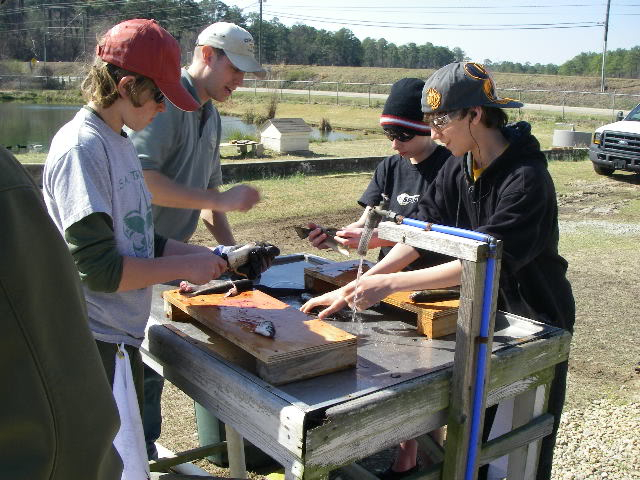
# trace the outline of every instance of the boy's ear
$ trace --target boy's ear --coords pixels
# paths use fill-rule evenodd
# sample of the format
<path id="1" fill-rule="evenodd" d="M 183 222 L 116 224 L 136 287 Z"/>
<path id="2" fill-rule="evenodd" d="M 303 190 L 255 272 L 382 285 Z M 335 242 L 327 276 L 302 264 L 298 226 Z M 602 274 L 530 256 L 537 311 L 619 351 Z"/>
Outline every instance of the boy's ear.
<path id="1" fill-rule="evenodd" d="M 470 123 L 474 122 L 477 118 L 479 122 L 482 113 L 482 111 L 481 107 L 474 107 L 469 113 L 469 121 Z"/>
<path id="2" fill-rule="evenodd" d="M 127 75 L 120 79 L 117 85 L 118 92 L 122 98 L 129 98 L 132 86 L 136 79 L 133 75 Z"/>

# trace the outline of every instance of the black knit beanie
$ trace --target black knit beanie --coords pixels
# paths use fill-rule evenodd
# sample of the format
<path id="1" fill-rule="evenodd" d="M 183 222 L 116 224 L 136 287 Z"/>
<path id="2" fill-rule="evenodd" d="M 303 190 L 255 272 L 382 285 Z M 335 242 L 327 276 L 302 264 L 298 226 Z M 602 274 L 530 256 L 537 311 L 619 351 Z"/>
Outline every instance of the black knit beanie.
<path id="1" fill-rule="evenodd" d="M 421 108 L 421 104 L 422 92 L 425 82 L 417 78 L 403 78 L 392 85 L 390 92 L 385 104 L 380 120 L 380 125 L 384 128 L 390 128 L 405 130 L 422 135 L 430 135 L 430 127 L 422 121 L 424 115 Z"/>

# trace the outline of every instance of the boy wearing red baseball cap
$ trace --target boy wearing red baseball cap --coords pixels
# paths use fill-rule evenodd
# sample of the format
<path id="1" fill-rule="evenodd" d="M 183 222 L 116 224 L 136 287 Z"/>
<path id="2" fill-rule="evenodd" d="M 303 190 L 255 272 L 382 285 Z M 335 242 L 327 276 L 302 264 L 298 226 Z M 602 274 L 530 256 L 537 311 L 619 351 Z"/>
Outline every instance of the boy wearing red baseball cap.
<path id="1" fill-rule="evenodd" d="M 139 352 L 151 306 L 151 285 L 183 278 L 199 285 L 217 277 L 227 269 L 226 261 L 206 247 L 186 244 L 154 235 L 151 208 L 151 200 L 134 146 L 122 129 L 125 125 L 134 130 L 141 130 L 165 109 L 164 96 L 182 110 L 196 110 L 199 106 L 180 83 L 180 51 L 177 41 L 154 20 L 132 19 L 121 23 L 110 29 L 97 47 L 97 58 L 81 87 L 88 103 L 54 136 L 44 169 L 43 192 L 49 214 L 68 244 L 82 280 L 90 328 L 96 341 L 108 378 L 112 385 L 122 425 L 115 442 L 124 464 L 123 478 L 148 478 L 148 467 L 140 418 L 142 399 L 142 360 Z"/>

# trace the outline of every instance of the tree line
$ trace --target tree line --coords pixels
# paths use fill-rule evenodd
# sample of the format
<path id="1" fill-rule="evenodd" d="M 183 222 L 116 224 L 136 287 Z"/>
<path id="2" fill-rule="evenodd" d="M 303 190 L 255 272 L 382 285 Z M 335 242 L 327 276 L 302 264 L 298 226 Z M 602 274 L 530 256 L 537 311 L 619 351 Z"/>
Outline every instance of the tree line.
<path id="1" fill-rule="evenodd" d="M 484 64 L 492 71 L 499 72 L 559 75 L 600 76 L 602 66 L 602 52 L 588 52 L 579 54 L 561 65 L 535 63 L 537 64 L 511 62 L 507 61 L 499 62 L 493 62 L 489 59 L 484 59 Z M 607 77 L 628 78 L 640 78 L 640 46 L 636 46 L 629 49 L 617 49 L 606 53 L 605 61 L 605 69 Z"/>
<path id="2" fill-rule="evenodd" d="M 299 24 L 288 27 L 275 18 L 261 23 L 257 13 L 245 14 L 237 7 L 231 7 L 218 0 L 73 0 L 13 0 L 0 9 L 0 59 L 59 61 L 78 61 L 92 58 L 97 38 L 114 24 L 129 18 L 155 18 L 178 39 L 188 60 L 198 33 L 206 26 L 217 21 L 228 21 L 244 27 L 253 34 L 257 46 L 261 44 L 260 54 L 262 62 L 268 64 L 285 64 L 420 68 L 438 68 L 451 62 L 465 60 L 465 52 L 457 47 L 452 49 L 427 42 L 423 44 L 410 43 L 398 46 L 382 38 L 376 39 L 368 37 L 361 41 L 346 27 L 334 32 Z M 497 72 L 574 75 L 599 75 L 601 63 L 601 54 L 588 52 L 580 54 L 561 65 L 508 62 L 493 62 L 489 59 L 483 60 L 489 69 Z M 640 77 L 640 46 L 628 50 L 620 49 L 610 52 L 607 57 L 607 76 L 636 78 Z"/>

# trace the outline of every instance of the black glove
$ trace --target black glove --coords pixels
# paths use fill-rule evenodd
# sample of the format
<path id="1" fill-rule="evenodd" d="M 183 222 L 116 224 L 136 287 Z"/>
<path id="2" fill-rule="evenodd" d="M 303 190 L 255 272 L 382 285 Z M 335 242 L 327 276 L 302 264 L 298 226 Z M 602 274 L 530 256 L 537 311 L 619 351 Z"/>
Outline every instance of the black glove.
<path id="1" fill-rule="evenodd" d="M 224 258 L 228 262 L 230 270 L 251 280 L 255 280 L 263 272 L 269 268 L 273 262 L 274 258 L 280 254 L 280 250 L 275 246 L 271 244 L 263 242 L 258 243 L 253 242 L 245 245 L 225 246 L 218 246 L 213 251 Z"/>
<path id="2" fill-rule="evenodd" d="M 273 261 L 280 253 L 279 248 L 271 244 L 263 242 L 259 242 L 249 251 L 247 262 L 236 268 L 237 272 L 251 280 L 255 280 L 257 278 L 272 265 Z"/>

